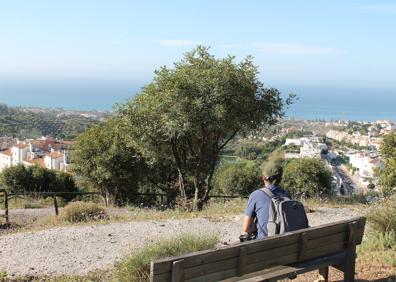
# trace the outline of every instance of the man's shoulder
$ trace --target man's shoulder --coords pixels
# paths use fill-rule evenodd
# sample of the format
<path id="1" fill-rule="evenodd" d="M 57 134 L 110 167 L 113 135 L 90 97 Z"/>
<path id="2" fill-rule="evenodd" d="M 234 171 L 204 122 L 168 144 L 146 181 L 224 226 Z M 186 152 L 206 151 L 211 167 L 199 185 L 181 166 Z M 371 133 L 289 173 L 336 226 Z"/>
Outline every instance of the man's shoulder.
<path id="1" fill-rule="evenodd" d="M 269 198 L 264 196 L 266 195 L 265 192 L 263 190 L 263 188 L 260 188 L 256 190 L 251 193 L 249 197 L 250 199 L 254 199 L 256 200 L 266 198 L 264 199 Z"/>

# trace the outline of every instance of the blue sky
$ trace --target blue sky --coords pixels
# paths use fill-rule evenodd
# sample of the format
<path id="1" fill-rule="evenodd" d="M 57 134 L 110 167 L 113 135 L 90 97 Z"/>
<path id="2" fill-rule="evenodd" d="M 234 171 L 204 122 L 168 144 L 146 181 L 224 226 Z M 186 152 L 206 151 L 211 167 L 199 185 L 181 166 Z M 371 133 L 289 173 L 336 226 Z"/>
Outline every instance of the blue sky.
<path id="1" fill-rule="evenodd" d="M 162 65 L 170 65 L 181 58 L 182 54 L 198 44 L 209 46 L 214 54 L 220 56 L 232 54 L 241 59 L 247 55 L 253 55 L 255 63 L 260 67 L 260 78 L 268 85 L 289 89 L 304 87 L 325 87 L 363 89 L 380 89 L 392 93 L 396 88 L 395 78 L 396 70 L 396 1 L 377 0 L 373 1 L 319 1 L 264 1 L 202 0 L 176 1 L 68 0 L 0 1 L 0 81 L 19 82 L 80 80 L 99 81 L 130 81 L 140 86 L 152 79 L 154 70 Z"/>

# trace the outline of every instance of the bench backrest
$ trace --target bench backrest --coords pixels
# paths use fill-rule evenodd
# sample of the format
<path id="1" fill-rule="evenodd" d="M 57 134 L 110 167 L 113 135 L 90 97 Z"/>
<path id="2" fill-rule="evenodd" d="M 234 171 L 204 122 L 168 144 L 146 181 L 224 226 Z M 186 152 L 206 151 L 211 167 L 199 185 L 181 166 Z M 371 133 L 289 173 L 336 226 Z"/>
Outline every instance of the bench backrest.
<path id="1" fill-rule="evenodd" d="M 162 259 L 151 263 L 151 281 L 203 281 L 207 282 L 220 280 L 235 277 L 262 270 L 269 267 L 279 265 L 285 265 L 327 255 L 343 252 L 348 248 L 348 244 L 360 244 L 363 236 L 366 219 L 362 217 L 351 219 L 295 231 L 272 237 L 242 243 L 228 246 L 217 249 L 198 252 L 176 257 Z"/>

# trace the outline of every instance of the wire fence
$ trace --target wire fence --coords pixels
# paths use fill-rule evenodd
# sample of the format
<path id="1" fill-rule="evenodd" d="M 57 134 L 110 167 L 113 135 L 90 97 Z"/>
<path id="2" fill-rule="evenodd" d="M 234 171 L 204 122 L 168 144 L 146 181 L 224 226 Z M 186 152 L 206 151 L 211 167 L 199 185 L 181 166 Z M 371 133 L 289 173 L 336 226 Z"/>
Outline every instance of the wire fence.
<path id="1" fill-rule="evenodd" d="M 9 223 L 10 202 L 13 198 L 17 202 L 17 199 L 23 199 L 32 198 L 36 199 L 51 198 L 55 214 L 59 216 L 59 197 L 69 199 L 72 201 L 87 200 L 92 202 L 99 197 L 99 199 L 104 205 L 109 206 L 109 200 L 105 193 L 97 192 L 31 192 L 9 193 L 4 189 L 0 189 L 0 204 L 3 204 L 4 213 L 0 215 L 0 217 L 4 217 L 7 223 Z M 142 207 L 153 207 L 158 206 L 168 208 L 173 206 L 172 199 L 165 194 L 159 193 L 137 193 L 129 197 L 132 199 L 121 204 L 126 205 L 132 205 Z M 211 195 L 210 198 L 216 201 L 228 201 L 232 199 L 241 198 L 240 196 L 226 195 Z"/>

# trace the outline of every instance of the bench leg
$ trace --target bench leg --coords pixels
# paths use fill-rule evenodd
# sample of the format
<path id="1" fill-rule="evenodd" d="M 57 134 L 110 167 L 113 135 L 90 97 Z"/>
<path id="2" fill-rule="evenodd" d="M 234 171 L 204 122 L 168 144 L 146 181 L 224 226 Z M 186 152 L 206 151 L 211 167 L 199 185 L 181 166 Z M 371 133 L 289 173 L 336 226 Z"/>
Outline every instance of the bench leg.
<path id="1" fill-rule="evenodd" d="M 319 271 L 319 275 L 322 277 L 323 281 L 328 282 L 329 271 L 329 267 L 328 266 L 326 267 L 320 268 Z"/>
<path id="2" fill-rule="evenodd" d="M 356 253 L 356 245 L 352 245 L 347 251 L 347 255 L 345 264 L 344 265 L 344 281 L 347 282 L 354 282 L 355 280 L 355 273 Z"/>

